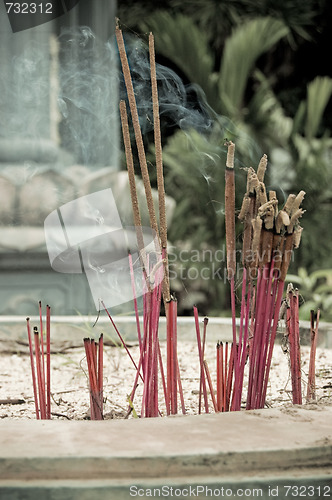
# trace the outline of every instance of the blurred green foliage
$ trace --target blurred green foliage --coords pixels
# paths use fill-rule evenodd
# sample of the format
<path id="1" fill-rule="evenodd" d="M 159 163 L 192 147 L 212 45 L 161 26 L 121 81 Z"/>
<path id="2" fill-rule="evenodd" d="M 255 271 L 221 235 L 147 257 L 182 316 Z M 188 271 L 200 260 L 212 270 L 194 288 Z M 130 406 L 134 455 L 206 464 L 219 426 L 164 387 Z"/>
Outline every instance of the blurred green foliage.
<path id="1" fill-rule="evenodd" d="M 141 33 L 153 32 L 155 36 L 157 57 L 169 65 L 184 78 L 185 82 L 198 85 L 204 93 L 197 92 L 197 97 L 208 112 L 214 124 L 201 131 L 177 127 L 167 134 L 163 148 L 166 190 L 177 202 L 176 212 L 169 233 L 169 239 L 179 249 L 221 249 L 224 245 L 224 223 L 223 200 L 225 155 L 224 138 L 232 139 L 236 142 L 237 204 L 239 208 L 245 188 L 245 174 L 243 167 L 256 166 L 262 153 L 267 153 L 270 160 L 267 175 L 268 188 L 277 190 L 279 201 L 283 203 L 288 194 L 303 189 L 307 192 L 304 204 L 306 213 L 302 221 L 304 228 L 301 246 L 296 253 L 291 269 L 293 274 L 306 272 L 309 276 L 319 268 L 332 269 L 331 237 L 328 228 L 332 213 L 331 208 L 332 193 L 331 142 L 327 109 L 331 100 L 332 80 L 321 67 L 319 76 L 309 71 L 301 78 L 303 70 L 298 63 L 306 49 L 311 55 L 311 48 L 326 31 L 327 1 L 299 0 L 257 0 L 220 1 L 214 0 L 169 1 L 159 3 L 156 10 L 149 1 L 132 4 L 128 0 L 119 10 L 120 21 Z M 229 308 L 228 288 L 221 279 L 200 280 L 174 279 L 173 284 L 180 298 L 179 305 L 182 312 L 190 308 L 190 292 L 205 313 L 222 314 Z M 330 307 L 330 290 L 326 290 L 324 300 L 317 302 L 323 310 Z M 200 268 L 205 262 L 179 262 L 181 266 Z M 327 310 L 324 317 L 331 319 L 331 315 Z"/>
<path id="2" fill-rule="evenodd" d="M 322 312 L 322 321 L 332 321 L 332 269 L 324 269 L 315 271 L 310 274 L 309 275 L 305 268 L 299 268 L 297 275 L 288 274 L 287 281 L 292 283 L 299 289 L 302 303 L 300 307 L 300 319 L 308 320 L 310 317 L 310 311 L 320 309 Z"/>

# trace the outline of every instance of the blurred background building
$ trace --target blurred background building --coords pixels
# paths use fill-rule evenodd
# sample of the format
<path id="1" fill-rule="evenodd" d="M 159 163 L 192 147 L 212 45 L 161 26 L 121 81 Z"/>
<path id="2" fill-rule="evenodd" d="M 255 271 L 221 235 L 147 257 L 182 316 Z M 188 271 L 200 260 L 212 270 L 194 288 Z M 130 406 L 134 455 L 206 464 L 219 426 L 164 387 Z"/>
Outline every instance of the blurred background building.
<path id="1" fill-rule="evenodd" d="M 116 0 L 84 0 L 64 15 L 36 27 L 13 33 L 6 12 L 4 2 L 0 6 L 0 139 L 0 314 L 33 314 L 38 300 L 52 304 L 55 315 L 96 312 L 84 274 L 58 274 L 51 269 L 45 245 L 43 222 L 49 213 L 63 204 L 85 194 L 115 185 L 122 181 L 117 178 L 119 146 L 118 142 L 116 60 L 111 44 L 114 31 Z"/>

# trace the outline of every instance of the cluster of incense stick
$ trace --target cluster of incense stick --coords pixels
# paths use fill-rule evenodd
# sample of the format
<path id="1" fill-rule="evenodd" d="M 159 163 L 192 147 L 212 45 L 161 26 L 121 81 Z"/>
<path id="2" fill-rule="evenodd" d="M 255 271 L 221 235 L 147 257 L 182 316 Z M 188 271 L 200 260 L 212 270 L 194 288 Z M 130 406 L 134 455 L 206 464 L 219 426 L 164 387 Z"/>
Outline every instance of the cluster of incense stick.
<path id="1" fill-rule="evenodd" d="M 151 81 L 151 95 L 153 111 L 155 152 L 158 194 L 159 228 L 153 200 L 151 185 L 137 107 L 134 87 L 122 32 L 117 25 L 116 30 L 116 37 L 134 133 L 150 221 L 150 225 L 158 241 L 156 247 L 157 261 L 152 269 L 149 263 L 149 256 L 146 255 L 140 210 L 137 193 L 126 103 L 123 99 L 120 103 L 120 113 L 133 213 L 140 259 L 145 283 L 143 301 L 143 337 L 141 332 L 132 267 L 132 256 L 129 254 L 129 264 L 131 270 L 135 312 L 140 350 L 140 356 L 138 364 L 132 360 L 137 371 L 133 390 L 129 397 L 131 410 L 139 377 L 144 383 L 141 416 L 147 417 L 158 416 L 160 412 L 158 404 L 158 374 L 160 374 L 163 386 L 167 414 L 176 414 L 178 410 L 178 396 L 180 397 L 182 412 L 185 412 L 182 388 L 178 364 L 176 327 L 177 323 L 177 303 L 170 293 L 167 247 L 167 228 L 161 140 L 158 94 L 155 57 L 154 38 L 151 32 L 149 38 L 149 46 Z M 164 304 L 167 322 L 167 371 L 165 376 L 160 349 L 158 334 L 158 330 L 161 302 L 162 297 Z M 106 311 L 114 325 L 110 313 Z"/>
<path id="2" fill-rule="evenodd" d="M 318 333 L 320 310 L 317 311 L 316 324 L 315 323 L 315 314 L 313 309 L 310 314 L 310 335 L 311 345 L 310 352 L 309 371 L 308 375 L 307 398 L 306 396 L 307 401 L 314 401 L 316 398 L 315 370 L 315 363 Z"/>
<path id="3" fill-rule="evenodd" d="M 228 411 L 232 384 L 233 370 L 233 347 L 231 350 L 230 356 L 228 360 L 228 343 L 226 344 L 225 359 L 224 357 L 223 346 L 224 345 L 218 343 L 217 358 L 217 384 L 216 397 L 207 361 L 205 359 L 205 349 L 208 318 L 204 318 L 203 340 L 201 339 L 199 323 L 199 319 L 197 307 L 194 305 L 194 314 L 198 349 L 200 366 L 200 383 L 199 390 L 198 413 L 201 414 L 202 410 L 202 397 L 203 395 L 205 413 L 209 413 L 208 393 L 206 384 L 208 384 L 209 391 L 213 406 L 215 412 Z M 222 351 L 218 350 L 222 346 Z"/>
<path id="4" fill-rule="evenodd" d="M 42 311 L 42 305 L 39 301 L 39 331 L 37 325 L 33 329 L 33 334 L 34 340 L 32 339 L 32 335 L 30 322 L 30 318 L 27 318 L 27 330 L 30 356 L 32 380 L 36 418 L 39 419 L 51 419 L 51 376 L 50 353 L 50 306 L 46 305 L 46 347 L 44 340 L 44 335 Z"/>
<path id="5" fill-rule="evenodd" d="M 233 335 L 233 344 L 238 346 L 234 351 L 234 375 L 232 409 L 237 410 L 241 409 L 244 370 L 247 358 L 249 355 L 249 376 L 246 409 L 264 408 L 274 343 L 276 334 L 286 275 L 291 259 L 293 249 L 299 246 L 302 230 L 298 220 L 304 212 L 300 207 L 305 194 L 302 190 L 297 196 L 290 194 L 283 208 L 279 211 L 275 190 L 266 193 L 264 178 L 267 165 L 267 156 L 263 156 L 258 165 L 257 172 L 251 167 L 247 169 L 247 188 L 239 215 L 239 220 L 244 223 L 242 257 L 242 282 L 241 305 L 239 332 L 237 337 L 235 306 L 236 308 L 235 285 L 236 272 L 235 221 L 235 186 L 234 161 L 235 145 L 230 141 L 228 145 L 225 178 L 225 222 L 228 278 L 230 282 Z"/>
<path id="6" fill-rule="evenodd" d="M 228 355 L 228 342 L 225 343 L 225 350 L 223 342 L 218 342 L 216 347 L 217 351 L 216 360 L 217 388 L 216 392 L 217 396 L 217 411 L 221 412 L 230 411 L 231 395 L 232 381 L 233 377 L 234 365 L 234 350 L 235 346 L 232 343 L 229 358 Z"/>
<path id="7" fill-rule="evenodd" d="M 98 344 L 92 339 L 86 338 L 83 340 L 85 349 L 88 371 L 90 394 L 90 414 L 91 420 L 103 420 L 103 335 L 101 333 Z"/>

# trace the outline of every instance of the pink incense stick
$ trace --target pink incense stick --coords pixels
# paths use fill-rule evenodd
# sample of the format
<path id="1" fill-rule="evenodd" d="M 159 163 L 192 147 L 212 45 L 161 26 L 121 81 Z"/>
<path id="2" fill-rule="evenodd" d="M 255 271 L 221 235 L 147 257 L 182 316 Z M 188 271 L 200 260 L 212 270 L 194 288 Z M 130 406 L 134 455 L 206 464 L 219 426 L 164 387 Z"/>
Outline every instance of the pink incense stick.
<path id="1" fill-rule="evenodd" d="M 50 319 L 51 309 L 48 304 L 46 307 L 46 361 L 47 393 L 47 418 L 51 420 L 51 369 L 50 356 L 51 352 L 50 347 L 50 334 L 51 330 L 50 323 Z"/>
<path id="2" fill-rule="evenodd" d="M 218 342 L 216 346 L 216 368 L 217 388 L 217 408 L 220 413 L 222 406 L 221 399 L 222 401 L 222 377 L 221 372 L 223 368 L 220 353 L 221 355 L 220 343 Z"/>
<path id="3" fill-rule="evenodd" d="M 202 350 L 202 355 L 204 361 L 205 353 L 206 336 L 207 330 L 208 319 L 206 316 L 204 319 L 203 327 L 203 331 Z M 199 397 L 199 415 L 201 412 L 201 408 L 202 390 L 202 376 L 200 380 Z"/>
<path id="4" fill-rule="evenodd" d="M 46 410 L 45 397 L 45 393 L 42 388 L 44 388 L 42 378 L 41 359 L 40 346 L 39 337 L 39 333 L 37 327 L 34 327 L 35 350 L 36 359 L 37 377 L 38 385 L 39 399 L 39 403 L 41 419 L 46 419 Z"/>
<path id="5" fill-rule="evenodd" d="M 284 281 L 278 279 L 277 288 L 277 296 L 274 311 L 273 321 L 269 346 L 267 361 L 266 368 L 266 372 L 262 396 L 262 400 L 265 401 L 270 370 L 275 340 L 278 325 L 279 317 L 279 313 L 283 296 L 284 285 Z"/>
<path id="6" fill-rule="evenodd" d="M 163 388 L 165 403 L 167 409 L 167 388 L 165 374 L 164 370 L 163 363 L 160 346 L 159 339 L 158 340 L 158 360 L 161 377 Z"/>
<path id="7" fill-rule="evenodd" d="M 45 365 L 44 344 L 43 330 L 42 309 L 42 304 L 40 300 L 39 303 L 39 308 L 40 332 L 40 337 L 41 357 L 41 374 L 42 388 L 44 395 L 45 393 Z"/>
<path id="8" fill-rule="evenodd" d="M 132 257 L 133 256 L 129 253 L 128 255 L 130 271 L 132 289 L 133 293 L 133 297 L 135 313 L 137 331 L 139 344 L 139 345 L 141 349 L 142 340 L 139 317 L 137 301 L 137 296 L 135 284 L 134 273 Z"/>
<path id="9" fill-rule="evenodd" d="M 224 378 L 223 393 L 223 411 L 227 411 L 226 408 L 226 398 L 227 388 L 227 384 L 228 368 L 227 370 L 228 364 L 228 342 L 226 342 L 225 345 L 224 367 L 224 373 L 223 380 Z"/>
<path id="10" fill-rule="evenodd" d="M 178 387 L 180 398 L 182 414 L 185 415 L 186 413 L 185 403 L 184 399 L 183 390 L 181 379 L 179 366 L 178 359 L 177 360 L 177 373 Z"/>
<path id="11" fill-rule="evenodd" d="M 132 362 L 136 370 L 138 370 L 138 368 L 132 356 L 117 327 L 111 315 L 107 309 L 103 301 L 101 301 L 101 303 L 107 314 L 119 338 L 128 355 Z M 142 376 L 140 374 L 140 378 L 143 380 Z"/>
<path id="12" fill-rule="evenodd" d="M 98 388 L 101 411 L 102 417 L 103 415 L 103 349 L 104 347 L 103 334 L 101 334 L 99 339 L 98 350 Z"/>
<path id="13" fill-rule="evenodd" d="M 208 365 L 206 360 L 204 360 L 203 363 L 207 379 L 210 393 L 214 409 L 215 412 L 218 412 L 218 409 L 215 397 L 213 386 L 209 370 Z"/>
<path id="14" fill-rule="evenodd" d="M 198 311 L 196 306 L 195 305 L 193 309 L 194 311 L 195 323 L 197 340 L 199 357 L 200 363 L 201 373 L 200 380 L 202 381 L 203 393 L 204 400 L 205 406 L 205 412 L 209 414 L 209 407 L 208 402 L 206 385 L 205 376 L 205 372 L 203 355 L 201 341 L 200 331 L 199 326 L 199 322 Z"/>

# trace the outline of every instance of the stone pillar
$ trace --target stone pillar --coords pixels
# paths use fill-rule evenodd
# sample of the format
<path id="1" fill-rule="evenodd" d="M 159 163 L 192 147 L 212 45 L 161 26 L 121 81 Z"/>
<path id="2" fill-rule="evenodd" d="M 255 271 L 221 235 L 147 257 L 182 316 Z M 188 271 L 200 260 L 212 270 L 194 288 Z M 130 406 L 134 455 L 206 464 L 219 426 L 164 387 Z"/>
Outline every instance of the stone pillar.
<path id="1" fill-rule="evenodd" d="M 24 31 L 13 33 L 6 13 L 4 2 L 0 2 L 0 237 L 0 314 L 15 314 L 32 315 L 39 299 L 52 305 L 54 314 L 96 313 L 85 275 L 66 275 L 55 273 L 51 268 L 46 250 L 43 224 L 46 217 L 51 211 L 81 195 L 92 175 L 96 175 L 101 165 L 116 172 L 118 151 L 118 118 L 110 118 L 109 109 L 113 114 L 117 101 L 116 87 L 111 89 L 105 99 L 99 99 L 100 87 L 93 85 L 77 89 L 80 102 L 92 96 L 92 105 L 75 109 L 75 100 L 71 101 L 62 91 L 71 92 L 71 77 L 85 57 L 77 50 L 73 61 L 64 50 L 64 37 L 60 43 L 53 41 L 67 26 L 70 30 L 83 24 L 90 27 L 104 43 L 111 37 L 114 26 L 115 1 L 111 0 L 82 1 L 69 12 L 60 18 Z M 66 105 L 70 115 L 72 105 L 78 128 L 70 128 L 64 112 L 61 118 L 61 129 L 57 132 L 59 116 L 55 110 L 58 101 L 63 112 Z M 104 124 L 89 144 L 85 131 L 93 132 L 104 119 Z M 73 64 L 68 80 L 62 80 L 63 68 L 68 62 Z M 72 146 L 77 132 L 86 151 Z M 105 68 L 104 76 L 114 71 L 114 58 L 106 56 L 112 66 Z M 93 59 L 86 65 L 94 67 Z M 107 60 L 101 58 L 99 66 Z"/>
<path id="2" fill-rule="evenodd" d="M 64 17 L 65 24 L 59 19 L 61 24 L 60 35 L 60 107 L 63 117 L 61 124 L 61 135 L 64 147 L 74 153 L 79 163 L 93 167 L 106 166 L 116 169 L 118 164 L 118 97 L 117 56 L 114 37 L 116 0 L 83 0 Z"/>
<path id="3" fill-rule="evenodd" d="M 1 69 L 0 86 L 0 137 L 8 139 L 24 138 L 35 139 L 48 139 L 50 134 L 49 94 L 49 83 L 50 61 L 49 53 L 50 33 L 52 33 L 52 21 L 35 28 L 16 33 L 12 33 L 11 27 L 5 9 L 4 3 L 0 1 L 0 65 Z"/>

